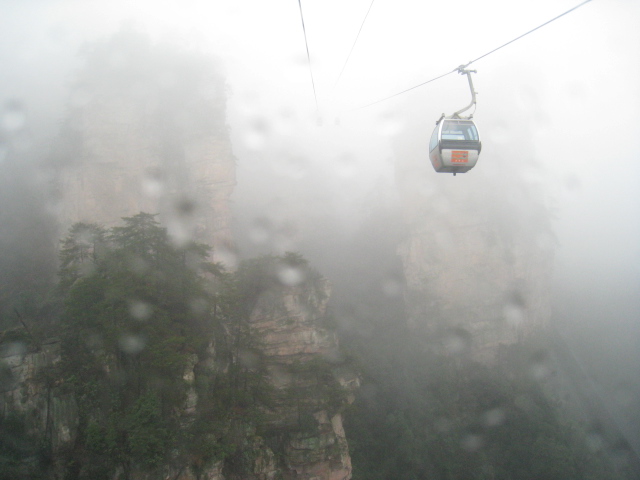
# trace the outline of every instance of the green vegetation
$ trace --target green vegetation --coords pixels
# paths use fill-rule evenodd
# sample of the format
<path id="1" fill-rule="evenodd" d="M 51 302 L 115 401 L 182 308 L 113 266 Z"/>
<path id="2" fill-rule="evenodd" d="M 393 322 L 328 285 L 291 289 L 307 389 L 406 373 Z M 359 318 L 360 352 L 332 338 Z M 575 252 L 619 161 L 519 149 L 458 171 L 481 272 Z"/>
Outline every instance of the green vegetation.
<path id="1" fill-rule="evenodd" d="M 318 287 L 321 278 L 299 254 L 288 253 L 281 257 L 267 256 L 243 262 L 235 273 L 224 272 L 221 266 L 208 262 L 208 247 L 196 243 L 177 249 L 153 214 L 142 213 L 123 219 L 123 225 L 108 230 L 94 224 L 75 224 L 61 243 L 59 281 L 56 287 L 61 314 L 53 326 L 61 344 L 61 360 L 37 375 L 48 397 L 72 399 L 77 423 L 66 449 L 55 451 L 55 474 L 70 480 L 128 479 L 141 475 L 160 476 L 168 467 L 178 471 L 187 465 L 197 478 L 215 463 L 222 462 L 226 479 L 241 479 L 253 472 L 260 435 L 280 448 L 289 437 L 318 429 L 312 413 L 328 404 L 340 410 L 345 404 L 344 395 L 332 374 L 330 365 L 320 360 L 292 365 L 286 375 L 295 380 L 290 387 L 277 389 L 270 380 L 260 350 L 260 336 L 251 331 L 250 316 L 259 301 L 262 309 L 282 308 L 282 289 L 294 285 L 305 289 Z M 35 422 L 23 421 L 15 439 L 0 438 L 0 460 L 8 472 L 27 471 L 23 476 L 52 475 L 41 459 L 54 453 L 49 449 L 33 451 L 32 444 L 50 445 L 52 431 L 43 432 Z M 309 310 L 314 307 L 311 293 L 301 300 Z M 8 385 L 11 380 L 11 371 L 2 371 Z M 280 421 L 281 410 L 294 420 Z M 13 426 L 11 416 L 2 421 Z"/>
<path id="2" fill-rule="evenodd" d="M 282 288 L 293 286 L 322 293 L 322 279 L 300 255 L 266 256 L 243 262 L 233 274 L 208 261 L 208 247 L 196 244 L 178 248 L 171 243 L 165 229 L 148 213 L 125 218 L 122 226 L 107 229 L 91 224 L 75 224 L 61 244 L 59 279 L 60 316 L 53 326 L 61 341 L 61 361 L 40 373 L 38 380 L 47 391 L 48 398 L 71 398 L 77 417 L 71 441 L 63 450 L 52 451 L 52 431 L 48 426 L 45 433 L 31 418 L 9 414 L 0 419 L 0 478 L 61 478 L 73 480 L 159 476 L 168 468 L 178 471 L 186 466 L 199 479 L 213 464 L 221 464 L 226 479 L 249 479 L 265 445 L 271 447 L 277 462 L 285 462 L 285 450 L 292 439 L 311 442 L 321 432 L 314 414 L 321 408 L 336 412 L 346 408 L 345 392 L 336 381 L 332 363 L 319 359 L 280 366 L 285 385 L 277 388 L 261 354 L 261 339 L 252 329 L 250 318 L 256 307 L 270 313 L 282 314 Z M 531 375 L 530 362 L 538 353 L 532 346 L 520 345 L 502 353 L 500 365 L 490 368 L 474 362 L 463 353 L 447 355 L 393 318 L 394 304 L 377 309 L 372 301 L 365 320 L 354 315 L 355 322 L 368 322 L 367 335 L 343 334 L 343 352 L 357 363 L 364 380 L 354 404 L 347 411 L 345 426 L 352 456 L 354 480 L 419 479 L 555 480 L 615 478 L 598 457 L 585 450 L 580 433 L 559 420 L 557 407 L 548 401 Z M 30 332 L 17 328 L 4 336 L 37 349 Z M 303 307 L 311 312 L 317 306 L 312 295 L 302 295 Z M 12 374 L 6 367 L 0 374 L 8 386 Z"/>
<path id="3" fill-rule="evenodd" d="M 367 347 L 380 346 L 375 359 L 365 352 L 368 363 L 364 369 L 366 374 L 356 402 L 347 412 L 345 424 L 354 466 L 354 479 L 383 480 L 396 478 L 415 479 L 431 478 L 441 480 L 483 479 L 500 480 L 554 480 L 617 478 L 610 472 L 602 458 L 586 449 L 583 435 L 570 425 L 562 422 L 557 407 L 547 400 L 531 372 L 531 360 L 537 353 L 531 346 L 520 344 L 502 353 L 500 364 L 490 367 L 475 362 L 463 355 L 442 355 L 404 328 L 387 329 L 384 341 L 375 338 Z"/>

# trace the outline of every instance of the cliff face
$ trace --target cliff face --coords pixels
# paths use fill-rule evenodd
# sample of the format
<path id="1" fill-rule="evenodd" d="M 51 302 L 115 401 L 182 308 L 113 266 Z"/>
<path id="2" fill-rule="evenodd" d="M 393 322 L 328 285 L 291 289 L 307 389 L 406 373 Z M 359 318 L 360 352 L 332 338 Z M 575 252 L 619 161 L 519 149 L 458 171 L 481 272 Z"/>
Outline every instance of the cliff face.
<path id="1" fill-rule="evenodd" d="M 341 411 L 346 403 L 353 400 L 353 394 L 358 385 L 358 378 L 347 369 L 342 368 L 336 333 L 325 324 L 326 306 L 329 298 L 330 288 L 326 280 L 319 277 L 315 280 L 313 290 L 302 286 L 286 286 L 280 291 L 264 292 L 250 318 L 252 336 L 257 339 L 256 348 L 262 359 L 262 364 L 268 373 L 268 381 L 274 389 L 279 400 L 268 413 L 272 432 L 293 429 L 292 433 L 282 438 L 284 455 L 281 467 L 284 479 L 346 480 L 351 478 L 351 464 Z"/>
<path id="2" fill-rule="evenodd" d="M 122 31 L 109 41 L 90 48 L 85 68 L 78 75 L 70 101 L 69 110 L 58 149 L 61 232 L 77 221 L 94 222 L 110 228 L 122 218 L 140 212 L 157 213 L 178 245 L 192 239 L 213 246 L 215 260 L 224 260 L 224 254 L 232 248 L 231 222 L 229 200 L 235 184 L 235 166 L 225 119 L 225 85 L 210 60 L 188 52 L 177 52 L 169 47 L 153 46 L 142 36 L 133 32 Z"/>
<path id="3" fill-rule="evenodd" d="M 189 454 L 171 459 L 164 469 L 164 477 L 179 480 L 230 480 L 234 479 L 253 480 L 289 479 L 344 480 L 351 478 L 351 464 L 341 413 L 351 400 L 359 379 L 345 366 L 340 353 L 336 335 L 326 320 L 326 307 L 330 291 L 329 282 L 318 276 L 313 281 L 298 285 L 273 285 L 260 295 L 250 316 L 242 345 L 234 354 L 242 367 L 261 378 L 260 416 L 244 419 L 243 407 L 238 406 L 235 426 L 239 450 L 224 458 L 194 470 L 197 463 Z M 50 457 L 53 463 L 49 471 L 50 479 L 65 473 L 65 452 L 84 448 L 80 432 L 77 400 L 67 392 L 66 379 L 58 377 L 56 366 L 61 362 L 60 341 L 52 340 L 37 346 L 26 347 L 27 341 L 6 341 L 0 345 L 3 390 L 0 394 L 0 405 L 3 417 L 14 413 L 24 418 L 28 436 L 50 446 Z M 194 387 L 201 378 L 217 371 L 219 375 L 231 368 L 226 355 L 216 348 L 212 339 L 208 351 L 192 355 L 184 373 L 183 379 L 193 386 L 186 395 L 183 420 L 188 425 L 198 421 L 201 404 L 209 404 L 218 393 L 215 389 L 207 394 Z M 153 477 L 134 468 L 130 473 L 132 479 L 142 480 Z M 31 459 L 22 458 L 27 469 Z M 228 343 L 236 344 L 233 334 Z"/>
<path id="4" fill-rule="evenodd" d="M 397 182 L 401 197 L 401 205 L 408 234 L 398 251 L 403 263 L 407 289 L 406 298 L 410 321 L 416 329 L 422 329 L 446 351 L 453 354 L 469 353 L 477 359 L 491 363 L 497 358 L 500 344 L 514 344 L 523 336 L 545 327 L 550 317 L 549 293 L 554 243 L 544 200 L 534 186 L 508 165 L 497 175 L 483 172 L 481 163 L 465 176 L 475 176 L 472 180 L 433 172 L 426 151 L 417 152 L 399 148 L 399 159 L 397 163 Z"/>

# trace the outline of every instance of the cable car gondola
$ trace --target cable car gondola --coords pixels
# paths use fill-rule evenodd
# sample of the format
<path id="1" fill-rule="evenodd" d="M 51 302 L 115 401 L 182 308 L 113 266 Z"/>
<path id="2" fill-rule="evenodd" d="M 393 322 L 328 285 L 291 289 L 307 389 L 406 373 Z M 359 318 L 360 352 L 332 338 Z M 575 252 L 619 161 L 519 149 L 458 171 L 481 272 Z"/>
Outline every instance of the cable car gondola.
<path id="1" fill-rule="evenodd" d="M 465 173 L 475 166 L 481 150 L 481 143 L 478 131 L 471 115 L 467 117 L 462 117 L 458 115 L 475 105 L 476 100 L 470 73 L 476 72 L 459 67 L 459 73 L 467 75 L 472 95 L 472 101 L 470 105 L 448 117 L 443 116 L 436 122 L 436 126 L 432 134 L 429 146 L 429 156 L 436 173 L 453 173 L 454 177 L 458 173 Z"/>

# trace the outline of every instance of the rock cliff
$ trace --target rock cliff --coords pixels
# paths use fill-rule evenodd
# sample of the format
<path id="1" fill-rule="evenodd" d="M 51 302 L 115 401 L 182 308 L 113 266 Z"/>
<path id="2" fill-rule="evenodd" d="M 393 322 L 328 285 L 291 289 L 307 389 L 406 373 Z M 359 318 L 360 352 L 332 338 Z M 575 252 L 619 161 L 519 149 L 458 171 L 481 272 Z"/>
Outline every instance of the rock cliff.
<path id="1" fill-rule="evenodd" d="M 324 277 L 316 276 L 302 284 L 287 285 L 274 282 L 259 295 L 246 323 L 248 330 L 233 332 L 233 326 L 228 326 L 231 334 L 227 339 L 228 345 L 240 345 L 233 354 L 239 365 L 260 381 L 259 413 L 252 416 L 245 412 L 242 403 L 236 405 L 232 425 L 227 414 L 223 430 L 236 429 L 234 451 L 219 460 L 198 466 L 194 453 L 172 458 L 163 470 L 163 478 L 179 480 L 261 480 L 284 479 L 347 480 L 351 478 L 351 465 L 347 441 L 342 424 L 342 411 L 353 399 L 359 380 L 342 358 L 336 335 L 327 319 L 326 309 L 330 288 Z M 3 389 L 0 393 L 1 418 L 18 415 L 27 427 L 24 437 L 48 447 L 50 462 L 47 478 L 57 478 L 68 472 L 64 453 L 83 447 L 77 399 L 69 393 L 68 380 L 62 377 L 57 368 L 61 361 L 61 342 L 56 339 L 37 344 L 23 333 L 6 335 L 0 346 L 0 369 Z M 223 348 L 212 339 L 207 350 L 193 355 L 182 376 L 191 387 L 186 396 L 182 418 L 186 426 L 201 420 L 204 405 L 217 402 L 221 394 L 215 388 L 207 393 L 194 387 L 213 378 L 228 375 L 232 366 Z M 38 451 L 21 457 L 25 473 L 37 462 Z M 140 480 L 151 478 L 144 470 L 133 468 L 129 478 Z M 246 335 L 241 343 L 236 341 L 238 334 Z M 212 429 L 211 436 L 220 435 Z"/>
<path id="2" fill-rule="evenodd" d="M 211 59 L 191 52 L 176 51 L 174 47 L 153 45 L 143 36 L 135 32 L 124 30 L 108 41 L 87 48 L 85 68 L 78 73 L 69 102 L 68 113 L 57 149 L 57 162 L 61 231 L 66 231 L 75 221 L 94 222 L 110 228 L 122 218 L 141 211 L 158 214 L 177 244 L 193 239 L 212 246 L 214 259 L 222 261 L 233 248 L 229 199 L 235 184 L 235 164 L 225 119 L 226 97 L 225 84 Z"/>

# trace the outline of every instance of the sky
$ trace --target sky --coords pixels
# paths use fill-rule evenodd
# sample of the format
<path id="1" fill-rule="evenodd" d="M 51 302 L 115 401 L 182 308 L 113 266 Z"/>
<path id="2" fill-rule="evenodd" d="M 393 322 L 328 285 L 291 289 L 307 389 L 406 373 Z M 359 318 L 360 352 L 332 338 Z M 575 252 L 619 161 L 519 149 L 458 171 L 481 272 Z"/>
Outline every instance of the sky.
<path id="1" fill-rule="evenodd" d="M 393 185 L 393 138 L 418 122 L 424 125 L 424 137 L 414 140 L 426 144 L 435 119 L 468 105 L 470 97 L 466 79 L 456 73 L 374 105 L 367 105 L 418 85 L 485 54 L 577 5 L 577 0 L 518 2 L 508 0 L 433 2 L 418 0 L 301 0 L 311 64 L 309 69 L 298 1 L 290 0 L 136 1 L 56 0 L 0 0 L 0 103 L 18 99 L 26 104 L 32 127 L 60 122 L 74 69 L 81 64 L 76 52 L 84 42 L 107 38 L 127 22 L 159 41 L 168 41 L 209 53 L 220 60 L 230 91 L 228 120 L 238 167 L 237 209 L 256 212 L 254 217 L 237 221 L 302 219 L 310 205 L 286 201 L 303 190 L 312 201 L 317 216 L 338 216 L 347 230 L 377 185 Z M 478 104 L 474 116 L 483 139 L 483 153 L 476 168 L 488 175 L 501 175 L 499 158 L 519 165 L 524 176 L 541 188 L 555 214 L 554 227 L 558 240 L 554 291 L 578 304 L 584 303 L 587 316 L 624 304 L 618 314 L 630 331 L 638 325 L 640 306 L 640 90 L 640 3 L 635 0 L 593 0 L 569 14 L 472 64 Z M 472 186 L 479 177 L 472 171 L 454 180 Z M 345 61 L 370 6 L 369 13 L 346 66 Z M 434 182 L 453 182 L 452 177 L 434 175 Z M 12 121 L 5 111 L 1 119 L 4 123 Z M 627 338 L 640 340 L 635 332 Z"/>

